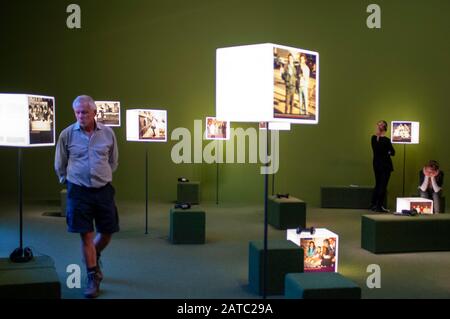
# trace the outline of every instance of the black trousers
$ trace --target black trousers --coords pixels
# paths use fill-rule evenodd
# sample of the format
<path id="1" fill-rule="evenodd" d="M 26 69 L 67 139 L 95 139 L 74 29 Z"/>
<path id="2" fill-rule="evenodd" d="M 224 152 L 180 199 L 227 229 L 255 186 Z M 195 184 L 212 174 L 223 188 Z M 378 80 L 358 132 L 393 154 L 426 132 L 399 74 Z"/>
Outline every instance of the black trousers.
<path id="1" fill-rule="evenodd" d="M 374 169 L 375 177 L 376 182 L 372 198 L 372 206 L 375 206 L 379 208 L 383 206 L 386 197 L 387 191 L 387 186 L 390 178 L 391 172 L 391 171 L 386 170 Z"/>

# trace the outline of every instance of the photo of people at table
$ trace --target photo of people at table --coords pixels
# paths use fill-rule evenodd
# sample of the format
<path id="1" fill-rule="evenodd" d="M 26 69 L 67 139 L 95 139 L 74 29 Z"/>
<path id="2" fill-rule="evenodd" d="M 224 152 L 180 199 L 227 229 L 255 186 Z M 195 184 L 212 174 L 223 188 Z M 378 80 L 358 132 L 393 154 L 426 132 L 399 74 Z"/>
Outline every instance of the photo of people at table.
<path id="1" fill-rule="evenodd" d="M 300 244 L 304 251 L 304 272 L 335 272 L 336 270 L 337 257 L 336 244 L 336 238 L 328 238 L 319 237 L 315 238 L 301 238 Z"/>

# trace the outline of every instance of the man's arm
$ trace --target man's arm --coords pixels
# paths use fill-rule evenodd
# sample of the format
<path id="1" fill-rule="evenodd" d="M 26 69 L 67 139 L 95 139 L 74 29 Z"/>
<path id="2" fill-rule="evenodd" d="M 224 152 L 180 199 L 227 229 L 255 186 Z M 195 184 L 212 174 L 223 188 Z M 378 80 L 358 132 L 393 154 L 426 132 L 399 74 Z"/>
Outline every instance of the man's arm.
<path id="1" fill-rule="evenodd" d="M 66 182 L 67 166 L 68 162 L 67 143 L 67 138 L 66 133 L 62 132 L 59 138 L 56 146 L 55 159 L 54 167 L 57 175 L 61 184 L 63 184 Z"/>
<path id="2" fill-rule="evenodd" d="M 429 181 L 429 177 L 424 174 L 422 169 L 419 173 L 419 182 L 420 184 L 419 189 L 423 191 L 424 193 L 427 189 Z"/>
<path id="3" fill-rule="evenodd" d="M 395 156 L 395 150 L 390 140 L 389 141 L 389 155 L 391 156 Z"/>
<path id="4" fill-rule="evenodd" d="M 113 172 L 117 169 L 118 165 L 118 149 L 116 137 L 113 131 L 111 129 L 112 134 L 113 144 L 110 150 L 109 157 L 109 162 L 112 172 Z"/>
<path id="5" fill-rule="evenodd" d="M 432 176 L 431 179 L 432 185 L 434 192 L 439 193 L 437 192 L 441 191 L 443 183 L 443 173 L 441 172 L 436 175 L 437 176 Z"/>

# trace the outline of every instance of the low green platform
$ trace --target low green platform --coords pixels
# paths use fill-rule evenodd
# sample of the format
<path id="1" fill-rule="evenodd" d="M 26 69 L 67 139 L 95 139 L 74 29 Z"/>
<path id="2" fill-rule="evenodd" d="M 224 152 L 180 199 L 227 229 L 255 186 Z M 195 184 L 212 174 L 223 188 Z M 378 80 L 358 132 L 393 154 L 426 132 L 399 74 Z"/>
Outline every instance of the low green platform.
<path id="1" fill-rule="evenodd" d="M 185 210 L 172 208 L 170 211 L 170 229 L 169 240 L 174 244 L 204 244 L 205 240 L 206 216 L 205 212 L 202 208 L 193 206 L 191 209 Z"/>
<path id="2" fill-rule="evenodd" d="M 373 191 L 373 187 L 365 186 L 359 186 L 355 187 L 347 186 L 325 186 L 321 188 L 321 208 L 337 208 L 360 209 L 367 209 L 370 205 L 372 198 Z M 386 200 L 385 201 L 385 207 L 387 207 Z"/>
<path id="3" fill-rule="evenodd" d="M 0 299 L 61 299 L 61 286 L 52 258 L 45 256 L 40 256 L 27 263 L 13 263 L 7 258 L 0 258 Z"/>
<path id="4" fill-rule="evenodd" d="M 306 225 L 306 203 L 299 199 L 294 197 L 284 198 L 278 198 L 275 196 L 270 196 L 268 202 L 268 223 L 274 227 L 281 230 L 296 228 L 300 226 L 305 227 Z"/>
<path id="5" fill-rule="evenodd" d="M 178 182 L 177 187 L 177 202 L 180 203 L 199 204 L 200 202 L 200 182 L 191 181 L 189 182 Z"/>
<path id="6" fill-rule="evenodd" d="M 303 249 L 291 242 L 286 240 L 272 240 L 268 242 L 268 250 L 267 257 L 268 263 L 267 276 L 266 291 L 268 295 L 274 295 L 283 294 L 284 290 L 284 281 L 286 274 L 294 272 L 303 272 Z M 264 257 L 264 245 L 263 241 L 251 241 L 249 244 L 249 287 L 252 292 L 262 295 L 263 291 Z"/>
<path id="7" fill-rule="evenodd" d="M 411 216 L 395 216 L 391 214 L 378 214 L 376 215 L 363 215 L 361 222 L 361 247 L 373 253 L 389 253 L 410 252 L 433 251 L 450 251 L 450 214 L 442 214 Z"/>
<path id="8" fill-rule="evenodd" d="M 325 272 L 323 273 L 293 273 L 286 275 L 285 282 L 285 298 L 288 299 L 361 299 L 361 289 L 357 284 L 338 273 L 331 273 Z"/>

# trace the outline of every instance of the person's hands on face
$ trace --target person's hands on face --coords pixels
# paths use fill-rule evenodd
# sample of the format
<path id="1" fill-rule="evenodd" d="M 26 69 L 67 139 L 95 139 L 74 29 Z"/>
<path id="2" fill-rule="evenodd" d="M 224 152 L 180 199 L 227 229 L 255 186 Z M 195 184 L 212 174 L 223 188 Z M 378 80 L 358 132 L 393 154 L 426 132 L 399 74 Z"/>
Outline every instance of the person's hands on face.
<path id="1" fill-rule="evenodd" d="M 435 177 L 439 174 L 439 170 L 433 170 L 431 173 L 431 177 Z"/>

